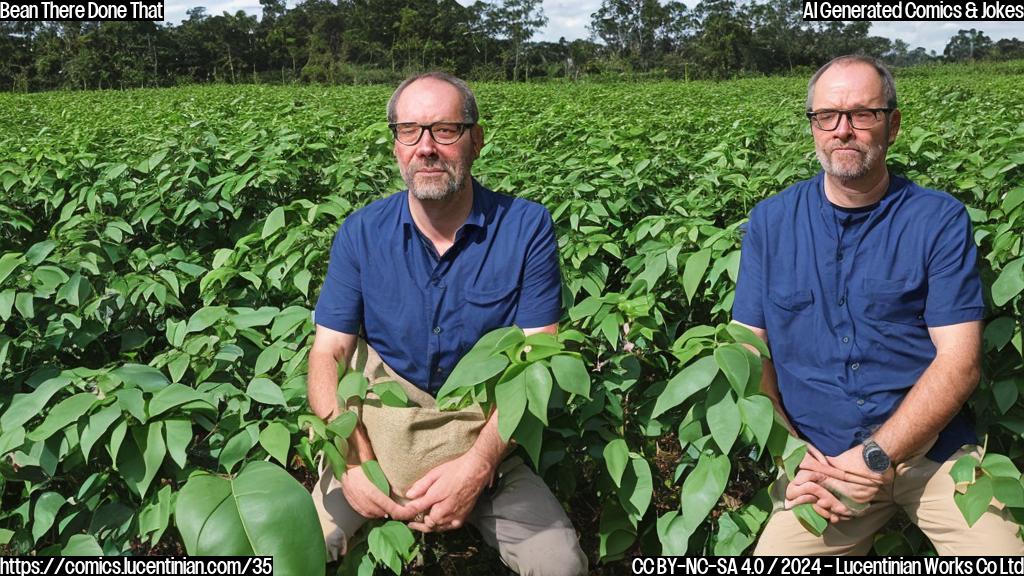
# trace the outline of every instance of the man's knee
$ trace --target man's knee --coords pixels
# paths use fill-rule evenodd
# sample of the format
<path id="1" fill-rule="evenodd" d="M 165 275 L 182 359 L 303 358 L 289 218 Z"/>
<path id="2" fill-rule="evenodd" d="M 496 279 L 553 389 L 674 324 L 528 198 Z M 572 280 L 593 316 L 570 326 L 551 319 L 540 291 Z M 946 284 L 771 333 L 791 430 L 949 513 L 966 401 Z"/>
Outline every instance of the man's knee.
<path id="1" fill-rule="evenodd" d="M 510 567 L 522 576 L 573 576 L 586 575 L 588 571 L 588 560 L 579 545 L 577 535 L 572 528 L 552 528 L 538 533 L 514 546 L 515 550 L 510 556 L 517 565 Z"/>

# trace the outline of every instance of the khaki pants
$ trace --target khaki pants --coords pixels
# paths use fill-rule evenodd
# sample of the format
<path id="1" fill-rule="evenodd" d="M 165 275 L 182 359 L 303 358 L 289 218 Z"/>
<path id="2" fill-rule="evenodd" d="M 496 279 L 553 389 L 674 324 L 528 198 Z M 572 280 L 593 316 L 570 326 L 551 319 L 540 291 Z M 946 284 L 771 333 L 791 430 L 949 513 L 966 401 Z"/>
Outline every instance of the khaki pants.
<path id="1" fill-rule="evenodd" d="M 942 463 L 934 462 L 925 457 L 926 449 L 905 462 L 897 465 L 892 483 L 882 487 L 868 508 L 857 517 L 830 525 L 819 538 L 805 529 L 791 511 L 781 509 L 787 483 L 784 475 L 774 484 L 772 497 L 776 507 L 756 546 L 754 555 L 866 555 L 872 547 L 874 534 L 884 526 L 900 508 L 904 510 L 912 521 L 927 535 L 940 555 L 1024 555 L 1024 543 L 1018 535 L 1019 527 L 1006 512 L 993 506 L 972 526 L 968 526 L 953 498 L 954 482 L 949 472 L 958 458 L 970 454 L 981 460 L 981 452 L 977 446 L 967 446 Z"/>
<path id="2" fill-rule="evenodd" d="M 517 457 L 510 457 L 500 464 L 494 486 L 481 494 L 467 520 L 479 530 L 487 543 L 498 551 L 503 561 L 518 574 L 531 575 L 574 576 L 588 573 L 588 560 L 580 548 L 575 530 L 561 505 L 541 478 L 534 473 Z M 439 418 L 432 398 L 390 370 L 373 350 L 361 340 L 349 368 L 362 371 L 372 385 L 383 380 L 394 380 L 402 384 L 411 401 L 425 409 L 408 411 L 389 418 L 387 410 L 364 405 L 363 419 L 372 444 L 385 473 L 392 468 L 394 477 L 409 476 L 407 467 L 400 465 L 402 460 L 418 459 L 412 446 L 418 446 L 431 453 L 433 459 L 449 460 L 460 453 L 445 453 L 445 444 L 472 445 L 463 438 L 454 441 L 449 434 L 477 433 L 483 423 L 456 422 L 452 428 L 434 428 L 434 421 Z M 312 493 L 330 558 L 335 561 L 346 552 L 347 542 L 367 520 L 352 509 L 344 496 L 340 482 L 325 461 L 320 466 L 320 477 Z M 404 435 L 394 427 L 420 428 L 418 435 Z M 407 479 L 402 483 L 401 494 L 412 481 Z M 476 419 L 472 414 L 462 415 L 471 421 Z M 423 419 L 417 423 L 408 422 L 409 418 Z M 424 426 L 430 427 L 427 434 L 421 433 Z M 387 466 L 385 460 L 400 464 Z"/>

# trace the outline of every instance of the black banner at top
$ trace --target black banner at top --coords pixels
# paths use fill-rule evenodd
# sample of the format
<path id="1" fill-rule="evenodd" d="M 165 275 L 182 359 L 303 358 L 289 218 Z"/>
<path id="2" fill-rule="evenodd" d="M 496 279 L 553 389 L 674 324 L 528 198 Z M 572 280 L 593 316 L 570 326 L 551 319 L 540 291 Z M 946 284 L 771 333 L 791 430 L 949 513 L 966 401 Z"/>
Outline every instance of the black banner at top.
<path id="1" fill-rule="evenodd" d="M 1024 0 L 854 0 L 804 0 L 802 15 L 804 21 L 953 21 L 1013 21 L 1024 20 Z"/>
<path id="2" fill-rule="evenodd" d="M 0 0 L 0 21 L 164 21 L 164 0 L 140 0 L 118 1 L 96 0 L 91 1 L 43 0 Z"/>

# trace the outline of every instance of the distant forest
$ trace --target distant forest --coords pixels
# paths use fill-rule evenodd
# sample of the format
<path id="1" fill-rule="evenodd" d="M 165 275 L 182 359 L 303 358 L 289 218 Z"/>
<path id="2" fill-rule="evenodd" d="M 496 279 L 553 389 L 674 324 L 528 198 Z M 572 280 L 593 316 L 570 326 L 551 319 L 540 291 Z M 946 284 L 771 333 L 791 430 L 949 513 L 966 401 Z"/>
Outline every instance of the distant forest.
<path id="1" fill-rule="evenodd" d="M 305 0 L 289 10 L 283 0 L 261 0 L 261 17 L 240 12 L 210 15 L 200 6 L 187 11 L 188 19 L 177 25 L 147 22 L 0 22 L 0 91 L 150 87 L 198 83 L 315 83 L 336 84 L 394 82 L 413 70 L 444 69 L 474 80 L 603 77 L 712 79 L 804 71 L 844 53 L 862 53 L 877 56 L 895 66 L 907 66 L 936 61 L 1024 59 L 1024 42 L 1015 38 L 995 42 L 977 30 L 962 30 L 950 39 L 941 55 L 901 41 L 868 35 L 869 22 L 803 22 L 800 0 L 750 1 L 706 0 L 689 9 L 683 2 L 650 0 L 606 0 L 590 17 L 590 38 L 555 42 L 533 41 L 534 35 L 547 23 L 540 0 L 497 0 L 464 7 L 452 0 Z"/>

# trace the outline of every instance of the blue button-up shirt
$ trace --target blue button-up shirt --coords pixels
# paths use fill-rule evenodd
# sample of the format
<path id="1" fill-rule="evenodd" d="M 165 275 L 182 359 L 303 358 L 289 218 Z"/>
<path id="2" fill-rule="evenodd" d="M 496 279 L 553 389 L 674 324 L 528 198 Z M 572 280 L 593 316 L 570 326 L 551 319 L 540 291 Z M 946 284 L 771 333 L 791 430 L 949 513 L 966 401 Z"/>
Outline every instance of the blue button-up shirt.
<path id="1" fill-rule="evenodd" d="M 366 340 L 390 367 L 411 382 L 432 393 L 439 389 L 460 358 L 488 331 L 513 324 L 523 328 L 541 327 L 557 322 L 561 315 L 561 284 L 553 222 L 547 210 L 540 204 L 492 192 L 473 180 L 473 206 L 464 224 L 458 229 L 453 246 L 441 257 L 417 228 L 410 213 L 406 190 L 376 201 L 346 217 L 334 239 L 327 274 L 315 310 L 315 323 L 336 331 L 357 335 L 363 327 Z"/>
<path id="2" fill-rule="evenodd" d="M 785 411 L 798 432 L 827 455 L 838 455 L 863 440 L 888 419 L 936 355 L 927 328 L 983 319 L 984 308 L 970 221 L 963 205 L 947 194 L 923 188 L 895 174 L 883 199 L 869 210 L 843 210 L 832 205 L 824 195 L 823 174 L 797 184 L 757 204 L 746 227 L 732 317 L 742 323 L 766 329 Z M 977 441 L 971 426 L 961 413 L 943 430 L 927 457 L 941 462 L 963 445 Z"/>

